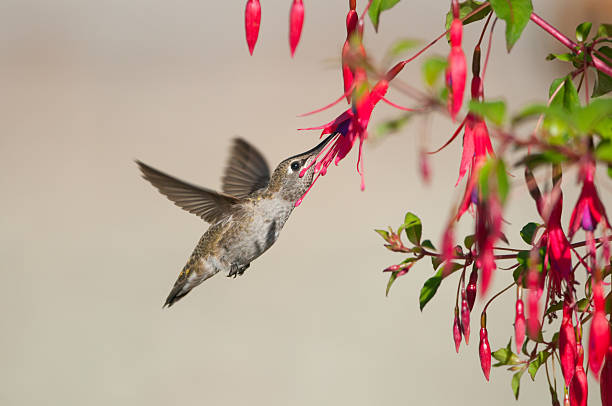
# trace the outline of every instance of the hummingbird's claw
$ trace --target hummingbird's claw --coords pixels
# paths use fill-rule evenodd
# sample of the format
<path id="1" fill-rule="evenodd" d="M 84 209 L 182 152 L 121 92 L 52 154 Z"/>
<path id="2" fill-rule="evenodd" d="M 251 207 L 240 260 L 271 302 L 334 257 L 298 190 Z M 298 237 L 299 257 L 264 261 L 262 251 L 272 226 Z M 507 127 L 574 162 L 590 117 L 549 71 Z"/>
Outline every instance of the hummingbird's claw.
<path id="1" fill-rule="evenodd" d="M 238 276 L 243 274 L 248 267 L 249 269 L 250 263 L 245 265 L 239 266 L 235 264 L 232 264 L 230 268 L 230 272 L 228 273 L 227 277 L 231 277 L 235 278 Z"/>

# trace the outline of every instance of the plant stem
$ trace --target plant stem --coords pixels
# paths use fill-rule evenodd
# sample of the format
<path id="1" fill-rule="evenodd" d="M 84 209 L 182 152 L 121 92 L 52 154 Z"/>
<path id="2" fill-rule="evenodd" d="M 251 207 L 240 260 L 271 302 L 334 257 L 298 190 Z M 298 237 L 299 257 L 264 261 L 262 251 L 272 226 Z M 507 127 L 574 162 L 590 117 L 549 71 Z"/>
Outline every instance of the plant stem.
<path id="1" fill-rule="evenodd" d="M 577 44 L 575 43 L 562 33 L 539 16 L 536 13 L 532 12 L 530 19 L 539 26 L 564 45 L 574 52 L 578 51 L 577 48 Z"/>

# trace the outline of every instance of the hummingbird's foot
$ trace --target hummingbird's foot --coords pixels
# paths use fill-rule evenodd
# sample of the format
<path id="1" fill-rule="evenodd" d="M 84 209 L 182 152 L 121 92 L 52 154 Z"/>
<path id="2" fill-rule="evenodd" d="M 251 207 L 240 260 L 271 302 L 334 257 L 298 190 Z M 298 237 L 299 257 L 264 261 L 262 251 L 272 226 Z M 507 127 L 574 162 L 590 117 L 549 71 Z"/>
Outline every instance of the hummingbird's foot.
<path id="1" fill-rule="evenodd" d="M 238 276 L 243 274 L 248 267 L 249 269 L 250 263 L 245 265 L 239 266 L 235 264 L 231 265 L 229 274 L 226 276 L 235 278 Z"/>

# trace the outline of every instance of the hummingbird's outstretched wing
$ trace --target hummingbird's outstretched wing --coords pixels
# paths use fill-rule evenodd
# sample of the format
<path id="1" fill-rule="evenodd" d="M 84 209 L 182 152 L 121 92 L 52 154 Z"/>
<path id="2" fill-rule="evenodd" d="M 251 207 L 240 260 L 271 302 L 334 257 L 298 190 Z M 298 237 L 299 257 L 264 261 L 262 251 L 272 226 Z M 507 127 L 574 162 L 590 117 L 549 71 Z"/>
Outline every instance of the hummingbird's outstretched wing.
<path id="1" fill-rule="evenodd" d="M 237 137 L 234 141 L 222 181 L 222 188 L 223 192 L 239 198 L 243 198 L 255 191 L 268 185 L 270 178 L 270 169 L 265 159 L 259 151 L 245 140 Z"/>
<path id="2" fill-rule="evenodd" d="M 139 166 L 144 178 L 148 181 L 170 200 L 178 206 L 200 217 L 204 220 L 212 224 L 228 215 L 233 205 L 239 202 L 237 198 L 197 186 L 188 183 L 166 174 L 158 170 L 139 161 L 136 161 Z"/>

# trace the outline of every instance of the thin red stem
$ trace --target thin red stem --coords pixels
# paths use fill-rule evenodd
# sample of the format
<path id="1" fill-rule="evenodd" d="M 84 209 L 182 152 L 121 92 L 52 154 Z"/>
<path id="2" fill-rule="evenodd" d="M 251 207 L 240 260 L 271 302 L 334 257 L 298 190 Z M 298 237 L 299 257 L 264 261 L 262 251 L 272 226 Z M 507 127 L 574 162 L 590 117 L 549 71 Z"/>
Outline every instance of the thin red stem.
<path id="1" fill-rule="evenodd" d="M 530 19 L 535 23 L 568 48 L 573 51 L 577 51 L 577 44 L 570 39 L 535 13 L 532 12 Z"/>

